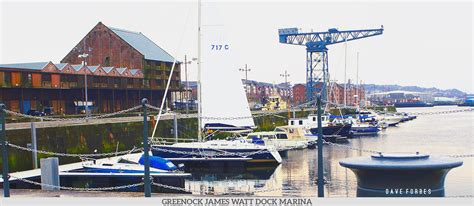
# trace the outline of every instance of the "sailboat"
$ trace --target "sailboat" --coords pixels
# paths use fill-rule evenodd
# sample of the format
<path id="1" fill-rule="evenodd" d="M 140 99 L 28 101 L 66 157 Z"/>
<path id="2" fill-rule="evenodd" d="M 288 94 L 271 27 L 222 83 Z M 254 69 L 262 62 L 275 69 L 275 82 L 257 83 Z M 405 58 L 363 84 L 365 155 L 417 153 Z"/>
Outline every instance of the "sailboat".
<path id="1" fill-rule="evenodd" d="M 249 131 L 255 127 L 241 79 L 240 79 L 236 69 L 229 66 L 232 59 L 232 43 L 226 38 L 223 24 L 213 24 L 202 27 L 200 22 L 201 16 L 201 6 L 199 5 L 199 12 L 198 46 L 201 47 L 201 37 L 203 37 L 202 51 L 198 48 L 198 67 L 198 123 L 199 127 L 198 136 L 198 142 L 184 143 L 177 143 L 170 145 L 162 145 L 158 144 L 152 145 L 152 151 L 154 156 L 162 157 L 174 162 L 220 160 L 230 161 L 237 159 L 252 163 L 252 162 L 281 163 L 282 159 L 276 148 L 269 145 L 261 145 L 249 143 L 243 139 L 237 138 L 230 138 L 226 140 L 209 140 L 211 136 L 205 137 L 206 141 L 202 141 L 201 135 L 202 130 L 211 131 Z M 208 16 L 208 21 L 219 19 Z M 230 117 L 240 117 L 238 118 L 228 118 Z M 200 67 L 204 67 L 201 71 Z"/>

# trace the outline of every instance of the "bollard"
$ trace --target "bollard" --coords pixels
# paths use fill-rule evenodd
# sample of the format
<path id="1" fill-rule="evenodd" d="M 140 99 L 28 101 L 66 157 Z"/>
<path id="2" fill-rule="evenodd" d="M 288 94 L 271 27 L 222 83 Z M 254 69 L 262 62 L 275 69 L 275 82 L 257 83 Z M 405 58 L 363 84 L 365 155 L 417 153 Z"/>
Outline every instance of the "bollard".
<path id="1" fill-rule="evenodd" d="M 175 141 L 176 144 L 178 141 L 178 129 L 177 118 L 177 114 L 174 114 L 173 123 L 173 127 L 174 125 L 173 129 Z"/>
<path id="2" fill-rule="evenodd" d="M 142 104 L 144 121 L 143 124 L 144 124 L 143 131 L 143 138 L 144 158 L 144 170 L 145 168 L 144 175 L 144 189 L 145 197 L 151 197 L 151 191 L 150 170 L 149 158 L 148 135 L 147 114 L 147 108 L 146 103 L 147 105 L 147 99 L 143 98 L 141 102 Z"/>
<path id="3" fill-rule="evenodd" d="M 37 159 L 37 145 L 36 130 L 35 123 L 33 122 L 31 122 L 31 140 L 32 142 L 31 147 L 32 151 L 33 149 L 32 154 L 33 168 L 36 169 L 38 168 Z"/>
<path id="4" fill-rule="evenodd" d="M 370 157 L 359 157 L 343 159 L 339 161 L 340 165 L 353 171 L 357 178 L 357 197 L 444 197 L 445 193 L 444 184 L 446 176 L 451 169 L 461 166 L 463 162 L 462 160 L 445 157 L 440 157 L 417 153 L 412 154 L 410 153 L 383 153 L 375 154 Z"/>
<path id="5" fill-rule="evenodd" d="M 317 183 L 318 185 L 318 197 L 324 197 L 324 184 L 323 155 L 323 140 L 322 123 L 321 112 L 322 114 L 321 107 L 321 96 L 319 93 L 317 96 L 317 108 L 318 128 L 318 137 L 317 141 L 318 153 L 318 179 Z"/>
<path id="6" fill-rule="evenodd" d="M 51 157 L 47 158 L 44 158 L 40 160 L 41 173 L 41 183 L 44 184 L 48 184 L 46 185 L 42 185 L 41 188 L 43 190 L 59 190 L 60 185 L 59 170 L 59 161 L 57 157 Z"/>
<path id="7" fill-rule="evenodd" d="M 5 117 L 5 113 L 4 108 L 5 110 L 5 106 L 4 104 L 0 104 L 0 136 L 1 140 L 0 141 L 2 145 L 2 168 L 3 187 L 4 197 L 10 197 L 9 185 L 8 158 L 7 142 L 5 124 L 6 124 Z"/>

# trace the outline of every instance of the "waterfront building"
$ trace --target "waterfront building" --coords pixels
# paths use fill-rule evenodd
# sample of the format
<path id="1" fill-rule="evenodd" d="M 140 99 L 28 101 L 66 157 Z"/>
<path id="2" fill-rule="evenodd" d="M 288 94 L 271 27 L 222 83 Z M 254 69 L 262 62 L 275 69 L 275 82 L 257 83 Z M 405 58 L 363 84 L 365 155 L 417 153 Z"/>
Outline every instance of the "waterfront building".
<path id="1" fill-rule="evenodd" d="M 292 89 L 293 91 L 293 103 L 296 105 L 298 105 L 306 102 L 306 88 L 305 84 L 295 84 Z"/>
<path id="2" fill-rule="evenodd" d="M 263 106 L 270 97 L 275 96 L 280 96 L 284 101 L 293 100 L 293 90 L 291 86 L 285 83 L 275 84 L 250 80 L 242 79 L 243 86 L 250 106 L 252 108 L 258 107 L 257 105 Z M 191 81 L 188 83 L 190 88 L 186 90 L 191 93 L 190 98 L 187 100 L 183 98 L 182 101 L 191 101 L 190 105 L 195 103 L 193 103 L 197 98 L 197 84 L 195 81 Z M 177 91 L 177 95 L 173 102 L 177 102 L 181 101 L 180 98 L 187 95 L 180 95 Z"/>
<path id="3" fill-rule="evenodd" d="M 242 79 L 242 82 L 251 108 L 255 108 L 257 104 L 258 105 L 264 105 L 268 101 L 270 97 L 279 96 L 283 100 L 287 102 L 292 99 L 293 92 L 292 88 L 289 84 L 285 83 L 275 84 L 265 82 L 261 82 L 253 80 L 248 80 Z"/>
<path id="4" fill-rule="evenodd" d="M 360 102 L 360 106 L 364 106 L 365 102 L 365 90 L 363 87 L 355 85 L 348 83 L 346 86 L 346 106 L 357 106 Z M 330 82 L 328 86 L 328 98 L 329 102 L 337 104 L 344 104 L 344 84 L 339 84 L 335 82 Z M 295 84 L 293 87 L 293 100 L 296 105 L 306 102 L 306 84 Z M 316 92 L 320 90 L 322 85 L 321 83 L 315 85 Z"/>
<path id="5" fill-rule="evenodd" d="M 429 93 L 418 92 L 406 91 L 402 91 L 398 90 L 396 91 L 392 91 L 375 93 L 368 95 L 369 100 L 373 103 L 379 105 L 392 105 L 398 103 L 413 103 L 418 102 L 429 103 L 433 103 L 434 99 L 433 94 Z"/>
<path id="6" fill-rule="evenodd" d="M 92 105 L 92 112 L 112 112 L 128 108 L 139 104 L 141 98 L 148 98 L 150 104 L 157 105 L 161 102 L 174 59 L 172 56 L 142 33 L 109 27 L 100 22 L 56 65 L 50 61 L 29 63 L 0 64 L 0 102 L 4 102 L 10 110 L 26 113 L 30 110 L 37 110 L 41 111 L 45 108 L 53 108 L 54 113 L 72 114 L 81 112 L 80 105 L 84 106 L 85 95 L 85 83 L 88 89 L 88 105 Z M 180 81 L 180 62 L 176 63 L 170 86 L 170 92 L 181 90 Z M 78 56 L 84 53 L 88 54 L 86 67 L 82 65 L 83 59 Z M 87 74 L 87 83 L 84 81 Z"/>

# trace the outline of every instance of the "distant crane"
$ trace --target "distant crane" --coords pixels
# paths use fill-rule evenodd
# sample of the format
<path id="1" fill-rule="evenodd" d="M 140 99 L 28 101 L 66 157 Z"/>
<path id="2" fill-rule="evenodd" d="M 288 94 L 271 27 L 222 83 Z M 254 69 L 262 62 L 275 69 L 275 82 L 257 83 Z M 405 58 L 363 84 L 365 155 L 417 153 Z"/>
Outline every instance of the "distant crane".
<path id="1" fill-rule="evenodd" d="M 302 45 L 306 46 L 307 55 L 306 56 L 306 93 L 307 101 L 311 101 L 315 100 L 315 84 L 322 94 L 322 99 L 325 103 L 327 99 L 327 85 L 329 81 L 328 64 L 328 50 L 327 46 L 330 45 L 374 36 L 381 35 L 384 29 L 383 30 L 383 25 L 378 29 L 354 30 L 339 31 L 338 29 L 332 28 L 325 32 L 319 32 L 299 33 L 298 28 L 291 28 L 279 29 L 279 42 L 285 44 Z"/>

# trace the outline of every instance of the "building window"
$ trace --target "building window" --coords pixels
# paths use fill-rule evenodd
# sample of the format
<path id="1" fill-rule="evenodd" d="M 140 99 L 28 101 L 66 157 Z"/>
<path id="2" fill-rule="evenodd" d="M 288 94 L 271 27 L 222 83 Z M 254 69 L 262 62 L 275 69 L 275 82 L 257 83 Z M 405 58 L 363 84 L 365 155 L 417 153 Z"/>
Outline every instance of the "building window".
<path id="1" fill-rule="evenodd" d="M 303 125 L 303 121 L 301 120 L 299 120 L 299 125 Z"/>
<path id="2" fill-rule="evenodd" d="M 150 80 L 146 79 L 144 80 L 143 81 L 143 85 L 145 88 L 149 88 L 150 86 Z"/>
<path id="3" fill-rule="evenodd" d="M 103 64 L 105 64 L 103 65 L 107 67 L 110 66 L 110 59 L 107 55 L 107 57 L 105 57 L 104 62 Z"/>
<path id="4" fill-rule="evenodd" d="M 50 82 L 51 80 L 51 75 L 49 74 L 42 74 L 41 80 L 42 79 L 43 81 Z"/>
<path id="5" fill-rule="evenodd" d="M 9 86 L 11 83 L 11 73 L 9 72 L 5 72 L 4 75 L 4 81 L 6 86 Z"/>

